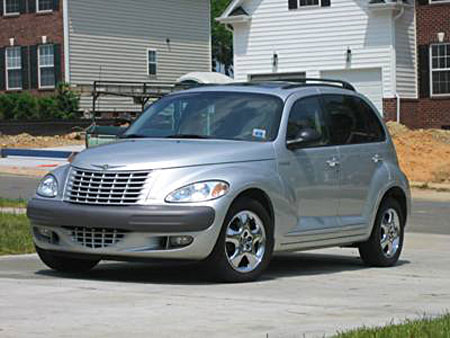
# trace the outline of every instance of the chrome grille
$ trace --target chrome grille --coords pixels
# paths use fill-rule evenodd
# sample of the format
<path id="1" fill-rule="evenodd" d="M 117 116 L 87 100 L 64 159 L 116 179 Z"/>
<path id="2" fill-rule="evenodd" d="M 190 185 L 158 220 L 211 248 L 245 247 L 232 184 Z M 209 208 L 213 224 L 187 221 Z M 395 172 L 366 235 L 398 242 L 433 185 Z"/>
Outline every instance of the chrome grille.
<path id="1" fill-rule="evenodd" d="M 85 247 L 95 249 L 103 248 L 107 248 L 115 245 L 121 241 L 126 235 L 126 231 L 115 229 L 94 228 L 82 227 L 65 227 L 70 233 L 70 235 L 73 241 Z"/>
<path id="2" fill-rule="evenodd" d="M 72 203 L 91 204 L 126 205 L 137 204 L 147 191 L 146 186 L 147 180 L 149 176 L 149 172 L 121 172 L 99 171 L 92 171 L 76 168 L 72 168 L 70 176 L 67 184 L 65 200 Z"/>

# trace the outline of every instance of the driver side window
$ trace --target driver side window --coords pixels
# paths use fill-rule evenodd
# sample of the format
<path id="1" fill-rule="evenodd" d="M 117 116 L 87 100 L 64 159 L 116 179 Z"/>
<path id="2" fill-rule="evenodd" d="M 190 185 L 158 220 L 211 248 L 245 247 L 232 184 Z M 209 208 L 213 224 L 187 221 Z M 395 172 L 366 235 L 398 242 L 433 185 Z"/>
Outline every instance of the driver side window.
<path id="1" fill-rule="evenodd" d="M 319 97 L 310 97 L 308 98 L 300 99 L 292 106 L 288 122 L 287 131 L 287 141 L 295 140 L 301 132 L 310 129 L 315 131 L 321 135 L 321 139 L 313 143 L 308 144 L 308 147 L 314 147 L 326 145 L 328 143 L 328 139 L 320 103 Z"/>

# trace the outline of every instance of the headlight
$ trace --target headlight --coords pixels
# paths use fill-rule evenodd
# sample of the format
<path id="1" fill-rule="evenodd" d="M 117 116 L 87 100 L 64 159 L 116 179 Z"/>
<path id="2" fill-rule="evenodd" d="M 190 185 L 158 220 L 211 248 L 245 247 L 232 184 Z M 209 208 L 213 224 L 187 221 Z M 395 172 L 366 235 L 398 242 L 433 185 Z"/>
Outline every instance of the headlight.
<path id="1" fill-rule="evenodd" d="M 41 181 L 37 189 L 37 194 L 44 197 L 48 197 L 52 198 L 56 196 L 57 196 L 58 188 L 58 184 L 56 178 L 52 175 L 46 175 Z"/>
<path id="2" fill-rule="evenodd" d="M 223 181 L 208 181 L 206 182 L 201 182 L 192 184 L 176 190 L 169 194 L 166 198 L 166 202 L 173 203 L 181 203 L 198 202 L 202 202 L 211 200 L 216 199 L 228 193 L 229 188 L 229 184 Z"/>

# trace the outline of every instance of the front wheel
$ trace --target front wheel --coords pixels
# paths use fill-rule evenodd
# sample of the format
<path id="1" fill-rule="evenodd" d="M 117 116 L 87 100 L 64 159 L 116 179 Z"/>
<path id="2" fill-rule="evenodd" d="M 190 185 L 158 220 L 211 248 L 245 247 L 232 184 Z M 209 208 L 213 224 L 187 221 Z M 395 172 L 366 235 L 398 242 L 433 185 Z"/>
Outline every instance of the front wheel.
<path id="1" fill-rule="evenodd" d="M 246 198 L 242 198 L 234 202 L 227 214 L 219 238 L 211 255 L 207 260 L 208 272 L 212 273 L 216 280 L 227 282 L 246 282 L 255 280 L 262 274 L 269 264 L 273 249 L 274 242 L 273 237 L 273 225 L 270 216 L 263 206 L 258 202 L 252 199 Z"/>
<path id="2" fill-rule="evenodd" d="M 67 273 L 79 273 L 86 272 L 94 268 L 99 262 L 99 260 L 93 260 L 70 258 L 66 257 L 55 254 L 50 251 L 45 250 L 41 249 L 36 246 L 36 251 L 42 262 L 50 268 L 57 271 Z"/>
<path id="3" fill-rule="evenodd" d="M 396 264 L 400 256 L 403 246 L 404 238 L 405 218 L 399 203 L 395 199 L 387 198 L 381 205 L 378 211 L 371 237 L 367 242 L 360 244 L 359 251 L 362 259 L 368 266 L 383 267 L 389 267 Z"/>

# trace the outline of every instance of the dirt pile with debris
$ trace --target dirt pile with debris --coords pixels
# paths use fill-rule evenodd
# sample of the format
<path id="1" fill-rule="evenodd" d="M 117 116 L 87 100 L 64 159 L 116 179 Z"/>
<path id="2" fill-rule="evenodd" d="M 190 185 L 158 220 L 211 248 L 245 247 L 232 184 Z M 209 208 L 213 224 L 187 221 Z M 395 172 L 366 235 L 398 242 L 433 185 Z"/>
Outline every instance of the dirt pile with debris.
<path id="1" fill-rule="evenodd" d="M 64 135 L 48 136 L 33 136 L 26 133 L 21 134 L 13 136 L 5 135 L 0 135 L 0 148 L 49 148 L 70 145 L 80 145 L 84 144 L 84 137 L 79 133 L 74 132 L 69 134 Z"/>
<path id="2" fill-rule="evenodd" d="M 392 122 L 388 122 L 388 127 L 394 141 L 401 167 L 410 180 L 415 182 L 450 183 L 450 131 L 434 129 L 427 129 L 409 130 L 406 126 Z"/>

